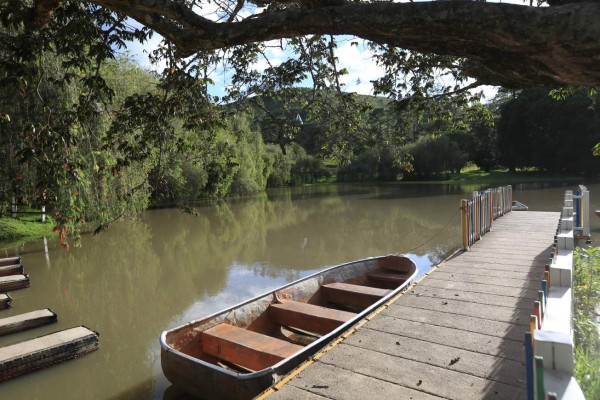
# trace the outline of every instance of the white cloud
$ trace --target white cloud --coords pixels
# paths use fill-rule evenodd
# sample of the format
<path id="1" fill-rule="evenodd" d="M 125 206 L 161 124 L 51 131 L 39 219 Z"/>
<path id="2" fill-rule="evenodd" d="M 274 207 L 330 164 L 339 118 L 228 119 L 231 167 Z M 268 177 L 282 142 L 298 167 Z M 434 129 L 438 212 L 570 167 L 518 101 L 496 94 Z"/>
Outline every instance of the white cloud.
<path id="1" fill-rule="evenodd" d="M 342 77 L 341 82 L 345 84 L 345 91 L 352 92 L 356 92 L 360 94 L 371 94 L 373 89 L 370 82 L 378 78 L 383 75 L 383 69 L 378 66 L 372 57 L 373 53 L 365 45 L 361 39 L 355 39 L 357 40 L 347 41 L 337 48 L 337 55 L 340 69 L 344 68 L 348 70 L 348 74 Z"/>

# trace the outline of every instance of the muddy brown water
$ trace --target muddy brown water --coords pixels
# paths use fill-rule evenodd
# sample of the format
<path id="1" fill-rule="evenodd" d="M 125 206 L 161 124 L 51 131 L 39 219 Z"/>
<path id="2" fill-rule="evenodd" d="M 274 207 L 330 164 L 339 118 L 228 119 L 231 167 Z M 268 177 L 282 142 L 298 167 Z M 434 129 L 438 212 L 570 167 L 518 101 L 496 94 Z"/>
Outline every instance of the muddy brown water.
<path id="1" fill-rule="evenodd" d="M 457 212 L 461 199 L 486 185 L 403 185 L 333 185 L 274 190 L 263 195 L 198 207 L 196 216 L 169 209 L 147 211 L 139 219 L 117 223 L 98 236 L 83 235 L 81 247 L 64 251 L 55 240 L 33 242 L 14 248 L 0 248 L 0 258 L 19 254 L 31 279 L 31 288 L 13 292 L 13 309 L 0 312 L 0 318 L 48 307 L 58 314 L 58 323 L 0 339 L 2 346 L 82 324 L 100 333 L 100 350 L 86 357 L 0 384 L 0 399 L 161 399 L 170 385 L 160 369 L 159 338 L 162 331 L 227 307 L 328 266 L 352 260 L 395 252 L 408 252 L 423 272 L 460 246 L 460 223 Z M 564 189 L 575 189 L 574 185 L 527 184 L 515 186 L 514 198 L 539 211 L 559 211 Z M 588 185 L 592 199 L 592 212 L 600 206 L 600 185 Z M 600 218 L 591 215 L 594 245 L 600 245 Z"/>

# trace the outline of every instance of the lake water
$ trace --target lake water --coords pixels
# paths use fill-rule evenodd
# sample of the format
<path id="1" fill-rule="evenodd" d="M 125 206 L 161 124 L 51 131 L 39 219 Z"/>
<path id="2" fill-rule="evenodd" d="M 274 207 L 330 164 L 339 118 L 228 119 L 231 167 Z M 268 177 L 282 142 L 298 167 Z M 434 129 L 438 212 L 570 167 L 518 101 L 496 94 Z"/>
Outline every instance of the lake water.
<path id="1" fill-rule="evenodd" d="M 81 248 L 61 249 L 56 240 L 38 242 L 0 250 L 0 258 L 20 254 L 31 281 L 31 288 L 12 292 L 14 308 L 0 313 L 4 317 L 49 307 L 58 314 L 59 323 L 0 339 L 0 347 L 58 330 L 84 325 L 100 333 L 100 350 L 83 358 L 0 384 L 0 398 L 12 399 L 161 399 L 169 384 L 160 369 L 159 336 L 162 331 L 242 301 L 328 266 L 356 259 L 398 252 L 409 253 L 423 272 L 460 246 L 460 223 L 458 212 L 460 200 L 483 186 L 397 184 L 393 185 L 334 185 L 275 190 L 265 195 L 198 207 L 196 216 L 169 209 L 147 211 L 138 219 L 119 223 L 97 236 L 83 235 Z M 514 198 L 539 211 L 560 211 L 564 189 L 574 189 L 574 185 L 515 185 Z M 600 208 L 600 185 L 588 185 L 592 198 L 592 209 Z M 596 245 L 600 245 L 600 218 L 592 215 L 592 234 Z"/>

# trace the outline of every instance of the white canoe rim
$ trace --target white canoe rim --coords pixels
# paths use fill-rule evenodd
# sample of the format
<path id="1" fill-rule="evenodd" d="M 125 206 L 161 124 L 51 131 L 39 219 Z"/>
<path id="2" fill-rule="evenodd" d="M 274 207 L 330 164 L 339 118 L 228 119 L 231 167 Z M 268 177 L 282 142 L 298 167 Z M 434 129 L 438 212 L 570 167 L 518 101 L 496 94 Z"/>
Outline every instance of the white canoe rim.
<path id="1" fill-rule="evenodd" d="M 197 396 L 209 398 L 230 398 L 245 399 L 254 397 L 281 379 L 284 375 L 303 362 L 334 339 L 408 286 L 418 273 L 417 265 L 405 255 L 390 255 L 362 259 L 330 267 L 213 314 L 163 332 L 160 337 L 161 349 L 161 364 L 166 377 L 174 384 Z M 312 294 L 316 293 L 324 284 L 349 281 L 379 269 L 393 257 L 403 260 L 409 267 L 404 275 L 405 280 L 387 294 L 336 328 L 278 362 L 266 368 L 252 372 L 237 372 L 193 356 L 174 348 L 173 342 L 181 340 L 193 341 L 199 346 L 198 337 L 205 331 L 223 323 L 247 325 L 265 313 L 267 307 L 279 300 L 279 297 L 289 298 L 304 295 L 312 289 Z M 250 322 L 243 320 L 250 318 Z"/>

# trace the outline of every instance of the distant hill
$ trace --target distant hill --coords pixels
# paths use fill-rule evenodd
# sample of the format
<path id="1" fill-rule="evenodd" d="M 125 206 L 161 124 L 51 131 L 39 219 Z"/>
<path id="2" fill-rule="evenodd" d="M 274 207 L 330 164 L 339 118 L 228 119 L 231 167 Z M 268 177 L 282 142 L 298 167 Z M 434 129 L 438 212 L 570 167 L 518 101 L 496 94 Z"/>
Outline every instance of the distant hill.
<path id="1" fill-rule="evenodd" d="M 306 106 L 316 97 L 321 104 L 326 103 L 335 109 L 341 104 L 338 95 L 322 91 L 314 93 L 312 89 L 306 88 L 295 88 L 272 96 L 257 96 L 227 105 L 230 110 L 246 110 L 250 119 L 250 125 L 253 130 L 260 131 L 266 143 L 278 143 L 283 139 L 277 134 L 280 134 L 280 127 L 285 124 L 296 127 L 293 137 L 289 138 L 289 142 L 294 142 L 302 145 L 309 154 L 317 154 L 321 149 L 324 138 L 320 135 L 321 123 L 318 118 L 310 114 L 310 109 Z M 369 114 L 380 114 L 394 111 L 389 107 L 391 100 L 383 97 L 346 93 L 342 96 L 351 96 L 357 105 L 365 106 L 366 112 L 365 118 L 369 118 Z"/>

